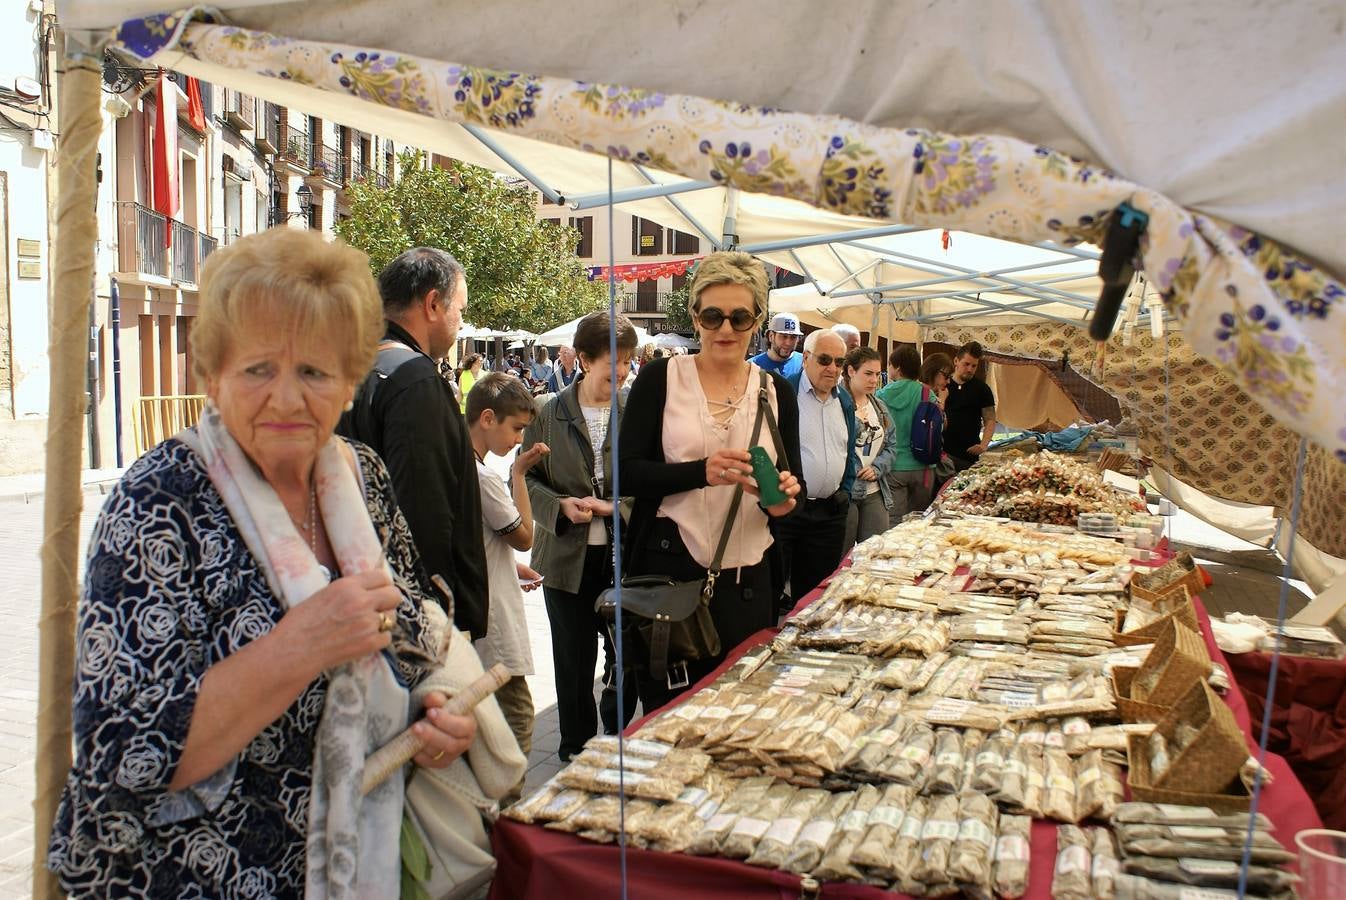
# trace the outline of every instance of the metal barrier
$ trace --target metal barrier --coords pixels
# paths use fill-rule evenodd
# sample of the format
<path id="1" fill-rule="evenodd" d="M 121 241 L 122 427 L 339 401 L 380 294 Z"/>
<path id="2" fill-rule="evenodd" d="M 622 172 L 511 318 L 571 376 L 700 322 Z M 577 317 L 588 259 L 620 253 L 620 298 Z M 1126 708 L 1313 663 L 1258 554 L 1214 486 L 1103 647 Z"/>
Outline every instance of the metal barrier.
<path id="1" fill-rule="evenodd" d="M 142 396 L 133 408 L 133 428 L 135 451 L 137 457 L 164 440 L 199 421 L 207 398 L 203 395 L 176 395 L 172 396 Z"/>

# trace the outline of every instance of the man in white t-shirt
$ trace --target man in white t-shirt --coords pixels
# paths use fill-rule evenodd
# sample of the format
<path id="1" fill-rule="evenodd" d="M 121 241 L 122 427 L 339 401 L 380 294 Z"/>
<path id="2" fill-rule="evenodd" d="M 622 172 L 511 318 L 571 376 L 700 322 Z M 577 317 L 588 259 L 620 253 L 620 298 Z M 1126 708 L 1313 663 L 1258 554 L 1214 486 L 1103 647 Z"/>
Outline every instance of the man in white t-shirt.
<path id="1" fill-rule="evenodd" d="M 542 580 L 536 571 L 516 561 L 514 550 L 530 550 L 533 542 L 533 516 L 523 474 L 549 452 L 547 445 L 538 442 L 514 459 L 509 487 L 484 461 L 487 451 L 504 457 L 517 447 L 534 414 L 534 399 L 517 377 L 493 372 L 476 381 L 467 398 L 468 430 L 476 456 L 491 607 L 486 635 L 473 642 L 485 668 L 500 663 L 509 670 L 510 680 L 496 692 L 496 699 L 525 757 L 530 753 L 535 712 L 525 676 L 533 674 L 533 663 L 524 610 L 523 591 L 535 589 Z M 505 800 L 517 799 L 523 783 Z"/>

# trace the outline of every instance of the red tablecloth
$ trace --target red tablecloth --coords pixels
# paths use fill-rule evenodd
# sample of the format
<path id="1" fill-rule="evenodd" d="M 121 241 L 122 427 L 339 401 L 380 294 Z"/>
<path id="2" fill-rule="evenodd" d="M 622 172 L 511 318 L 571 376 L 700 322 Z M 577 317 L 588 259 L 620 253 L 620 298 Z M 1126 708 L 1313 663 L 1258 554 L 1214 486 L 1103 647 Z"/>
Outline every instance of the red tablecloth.
<path id="1" fill-rule="evenodd" d="M 618 846 L 597 844 L 566 834 L 501 818 L 492 832 L 492 842 L 498 865 L 490 900 L 604 900 L 620 896 L 621 866 Z M 725 859 L 660 853 L 631 848 L 626 852 L 629 895 L 640 900 L 685 900 L 689 898 L 720 900 L 796 900 L 800 895 L 799 878 Z M 1276 779 L 1262 794 L 1259 808 L 1272 819 L 1283 842 L 1293 847 L 1293 834 L 1322 824 L 1306 792 L 1282 757 L 1268 754 L 1267 766 Z M 1031 837 L 1029 898 L 1049 898 L 1056 846 L 1054 822 L 1034 821 Z M 892 900 L 906 896 L 863 885 L 824 883 L 821 897 L 854 900 Z M 763 629 L 734 649 L 722 666 L 694 687 L 703 688 L 749 650 L 771 639 L 775 632 Z M 1234 688 L 1226 698 L 1241 729 L 1250 735 L 1249 709 L 1240 691 Z M 1209 618 L 1203 606 L 1196 600 L 1202 632 L 1213 660 L 1225 662 L 1211 635 Z M 813 602 L 827 582 L 801 601 L 800 606 Z M 631 724 L 629 731 L 637 729 L 644 719 Z M 1251 753 L 1257 746 L 1249 736 Z"/>
<path id="2" fill-rule="evenodd" d="M 1318 812 L 1328 828 L 1346 830 L 1346 660 L 1325 660 L 1282 655 L 1278 669 L 1268 748 L 1286 760 L 1315 803 Z M 1259 737 L 1267 697 L 1271 655 L 1259 652 L 1227 655 L 1227 664 L 1247 704 L 1253 725 L 1251 733 Z"/>

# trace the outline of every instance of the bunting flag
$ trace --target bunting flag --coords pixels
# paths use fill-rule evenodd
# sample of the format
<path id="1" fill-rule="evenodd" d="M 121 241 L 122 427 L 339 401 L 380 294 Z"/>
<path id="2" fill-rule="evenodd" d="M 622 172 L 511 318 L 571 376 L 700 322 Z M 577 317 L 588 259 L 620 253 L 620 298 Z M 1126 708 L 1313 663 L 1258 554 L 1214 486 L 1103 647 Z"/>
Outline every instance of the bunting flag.
<path id="1" fill-rule="evenodd" d="M 161 69 L 161 76 L 156 89 L 156 118 L 151 150 L 152 160 L 152 207 L 170 220 L 177 215 L 179 201 L 177 164 L 178 156 L 177 125 L 177 88 Z M 171 246 L 172 227 L 166 223 L 165 232 L 165 246 Z"/>
<path id="2" fill-rule="evenodd" d="M 695 257 L 681 260 L 650 263 L 620 265 L 611 268 L 615 279 L 626 282 L 654 280 L 663 277 L 673 277 L 685 275 L 690 267 L 703 257 Z M 607 280 L 609 267 L 605 266 L 587 268 L 589 280 Z"/>
<path id="3" fill-rule="evenodd" d="M 192 127 L 199 132 L 205 132 L 207 126 L 204 105 L 202 101 L 200 81 L 194 77 L 188 77 L 186 90 L 187 100 L 187 118 Z"/>

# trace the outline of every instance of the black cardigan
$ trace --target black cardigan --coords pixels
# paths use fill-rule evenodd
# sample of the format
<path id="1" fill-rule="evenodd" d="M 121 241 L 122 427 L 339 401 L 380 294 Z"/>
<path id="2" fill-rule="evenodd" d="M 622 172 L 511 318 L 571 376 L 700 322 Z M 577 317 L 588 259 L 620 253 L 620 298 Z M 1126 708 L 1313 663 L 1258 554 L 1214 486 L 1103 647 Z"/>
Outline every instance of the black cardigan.
<path id="1" fill-rule="evenodd" d="M 621 495 L 635 498 L 627 544 L 628 553 L 639 552 L 643 535 L 653 522 L 663 498 L 669 495 L 707 487 L 705 459 L 676 463 L 665 462 L 662 444 L 663 412 L 667 400 L 667 372 L 669 359 L 651 360 L 642 367 L 630 391 L 619 431 L 619 468 Z M 801 481 L 800 497 L 804 497 L 796 394 L 788 382 L 776 373 L 770 373 L 777 397 L 777 422 L 786 453 L 788 470 Z M 771 441 L 764 422 L 762 440 L 764 445 Z"/>

